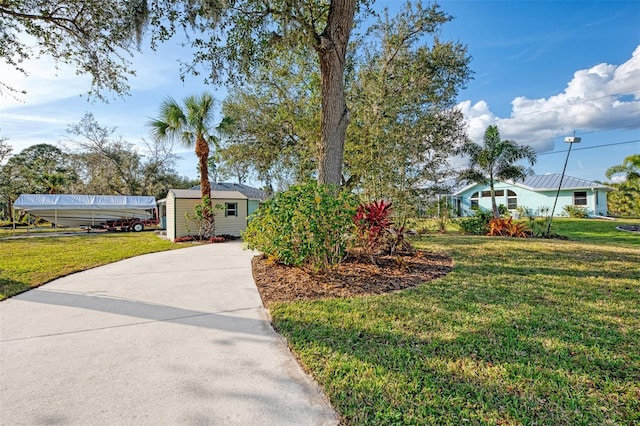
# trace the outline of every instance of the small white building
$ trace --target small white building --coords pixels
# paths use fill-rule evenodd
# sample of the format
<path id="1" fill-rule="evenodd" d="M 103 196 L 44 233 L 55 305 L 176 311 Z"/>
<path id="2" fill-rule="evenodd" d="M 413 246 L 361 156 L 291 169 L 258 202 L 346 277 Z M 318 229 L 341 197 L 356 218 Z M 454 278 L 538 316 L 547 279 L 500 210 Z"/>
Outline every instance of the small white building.
<path id="1" fill-rule="evenodd" d="M 170 189 L 165 200 L 160 200 L 160 204 L 165 204 L 166 222 L 166 229 L 167 237 L 172 241 L 179 237 L 197 234 L 197 224 L 187 216 L 193 215 L 195 206 L 201 202 L 201 190 L 185 189 Z M 246 230 L 249 204 L 248 197 L 237 191 L 211 191 L 211 197 L 215 218 L 215 235 L 230 235 L 239 237 L 241 232 Z"/>

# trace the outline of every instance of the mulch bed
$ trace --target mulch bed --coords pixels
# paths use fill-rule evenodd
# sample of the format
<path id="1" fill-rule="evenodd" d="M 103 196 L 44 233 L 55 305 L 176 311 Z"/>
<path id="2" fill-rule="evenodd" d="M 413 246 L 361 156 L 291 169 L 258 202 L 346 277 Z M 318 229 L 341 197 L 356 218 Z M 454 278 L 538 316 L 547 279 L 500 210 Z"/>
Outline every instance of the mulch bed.
<path id="1" fill-rule="evenodd" d="M 303 269 L 286 266 L 269 261 L 265 256 L 256 256 L 252 261 L 254 279 L 264 304 L 268 306 L 274 302 L 301 300 L 311 300 L 323 298 L 333 298 L 385 293 L 414 287 L 422 283 L 442 277 L 452 270 L 453 262 L 449 256 L 439 253 L 416 251 L 415 253 L 392 256 L 379 256 L 375 258 L 377 265 L 374 265 L 369 257 L 361 255 L 350 255 L 341 263 L 327 273 L 313 274 Z"/>
<path id="2" fill-rule="evenodd" d="M 635 232 L 640 233 L 640 225 L 621 225 L 617 227 L 620 231 L 621 230 L 632 232 Z"/>

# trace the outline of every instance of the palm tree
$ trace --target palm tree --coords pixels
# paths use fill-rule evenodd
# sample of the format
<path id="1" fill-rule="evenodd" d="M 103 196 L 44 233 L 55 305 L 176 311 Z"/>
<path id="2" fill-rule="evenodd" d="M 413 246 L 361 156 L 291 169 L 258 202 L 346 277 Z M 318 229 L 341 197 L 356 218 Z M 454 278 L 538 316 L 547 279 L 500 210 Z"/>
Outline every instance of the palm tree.
<path id="1" fill-rule="evenodd" d="M 532 147 L 518 145 L 516 141 L 506 140 L 501 140 L 498 127 L 494 125 L 488 127 L 484 135 L 484 147 L 471 141 L 465 144 L 459 149 L 459 154 L 465 154 L 469 156 L 469 164 L 468 168 L 459 172 L 458 182 L 473 182 L 490 185 L 493 215 L 497 219 L 499 214 L 495 199 L 495 180 L 523 180 L 530 172 L 523 166 L 513 164 L 519 160 L 527 159 L 532 166 L 537 161 L 536 154 Z"/>
<path id="2" fill-rule="evenodd" d="M 619 165 L 613 166 L 606 170 L 605 174 L 607 178 L 611 180 L 614 175 L 623 174 L 625 179 L 621 182 L 610 184 L 617 189 L 608 195 L 608 199 L 609 209 L 612 214 L 624 216 L 634 216 L 640 214 L 640 154 L 635 154 L 624 158 L 623 163 Z"/>
<path id="3" fill-rule="evenodd" d="M 171 97 L 166 98 L 160 105 L 160 118 L 149 121 L 153 137 L 159 139 L 180 139 L 185 146 L 190 147 L 195 144 L 195 152 L 198 159 L 198 166 L 200 177 L 200 185 L 202 200 L 202 214 L 205 221 L 211 224 L 211 232 L 214 232 L 214 219 L 210 196 L 211 188 L 208 175 L 208 161 L 210 149 L 209 145 L 215 141 L 210 131 L 213 114 L 214 98 L 207 92 L 200 95 L 193 95 L 183 99 L 182 106 Z"/>
<path id="4" fill-rule="evenodd" d="M 620 174 L 624 174 L 626 181 L 640 180 L 640 154 L 635 154 L 629 156 L 624 159 L 622 164 L 610 167 L 605 174 L 609 180 L 614 176 L 612 175 Z"/>

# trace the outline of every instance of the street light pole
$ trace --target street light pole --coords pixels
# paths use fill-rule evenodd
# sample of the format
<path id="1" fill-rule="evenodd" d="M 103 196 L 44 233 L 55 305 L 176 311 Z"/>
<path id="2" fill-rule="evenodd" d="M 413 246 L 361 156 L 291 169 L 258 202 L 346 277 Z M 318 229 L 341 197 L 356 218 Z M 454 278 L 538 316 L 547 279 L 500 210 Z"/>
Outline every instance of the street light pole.
<path id="1" fill-rule="evenodd" d="M 581 140 L 581 138 L 575 136 L 575 130 L 573 136 L 569 137 L 565 137 L 564 142 L 569 143 L 569 147 L 561 176 L 553 206 L 549 220 L 547 229 L 546 236 L 549 236 L 552 222 L 559 195 L 561 188 L 568 161 L 572 146 L 575 143 L 579 143 Z"/>

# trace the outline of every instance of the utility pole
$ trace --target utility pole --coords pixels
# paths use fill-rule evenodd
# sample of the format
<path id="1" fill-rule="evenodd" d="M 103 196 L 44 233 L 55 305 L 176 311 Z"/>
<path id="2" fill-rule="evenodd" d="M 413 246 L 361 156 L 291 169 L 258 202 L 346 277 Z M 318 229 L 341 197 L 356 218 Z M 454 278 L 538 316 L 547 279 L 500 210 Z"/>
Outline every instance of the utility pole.
<path id="1" fill-rule="evenodd" d="M 572 137 L 565 137 L 564 142 L 569 143 L 569 147 L 564 165 L 561 176 L 553 206 L 547 229 L 546 236 L 549 236 L 552 222 L 559 195 L 561 188 L 568 161 L 572 146 L 575 143 L 580 143 L 581 138 L 575 136 L 575 130 Z"/>

